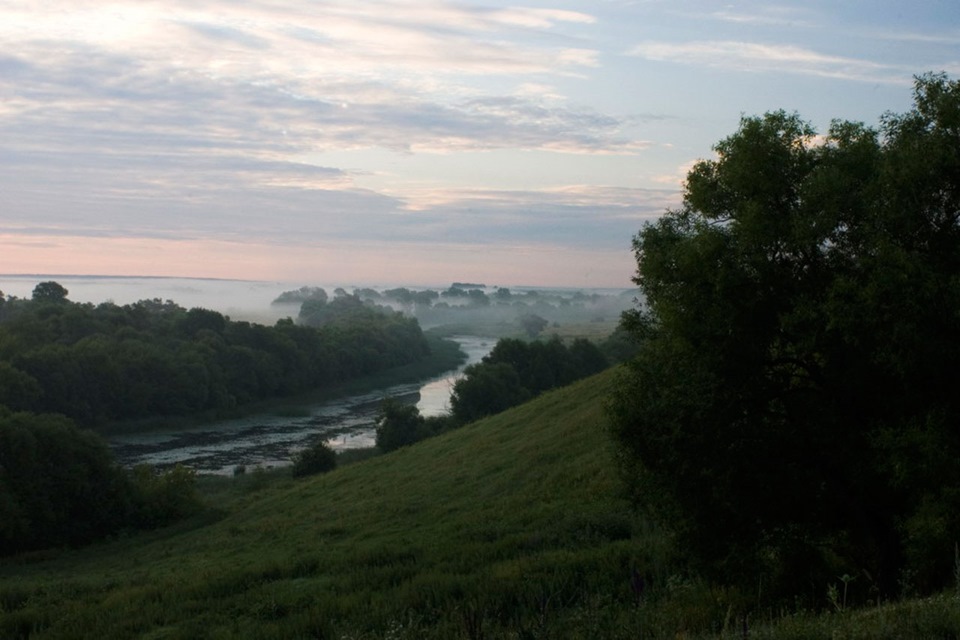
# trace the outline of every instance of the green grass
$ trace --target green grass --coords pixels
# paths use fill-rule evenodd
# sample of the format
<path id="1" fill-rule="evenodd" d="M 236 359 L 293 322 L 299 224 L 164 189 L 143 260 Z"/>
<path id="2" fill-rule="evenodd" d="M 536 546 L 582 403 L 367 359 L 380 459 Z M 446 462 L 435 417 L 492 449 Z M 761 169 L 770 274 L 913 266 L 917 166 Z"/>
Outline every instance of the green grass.
<path id="1" fill-rule="evenodd" d="M 85 549 L 7 560 L 0 572 L 0 602 L 7 602 L 0 637 L 31 629 L 34 637 L 190 637 L 201 628 L 205 637 L 309 637 L 321 632 L 338 637 L 379 637 L 413 625 L 438 637 L 458 637 L 478 625 L 490 630 L 546 622 L 591 591 L 629 596 L 629 570 L 659 538 L 636 535 L 628 507 L 617 499 L 617 481 L 610 467 L 600 403 L 610 379 L 597 378 L 512 411 L 395 453 L 352 464 L 324 476 L 295 482 L 278 476 L 258 482 L 250 470 L 241 478 L 206 480 L 201 488 L 219 508 L 204 515 L 206 520 Z"/>
<path id="2" fill-rule="evenodd" d="M 287 473 L 250 471 L 238 478 L 204 478 L 199 485 L 211 507 L 195 518 L 168 529 L 130 536 L 80 550 L 59 550 L 5 559 L 0 566 L 0 638 L 614 638 L 739 637 L 741 597 L 686 576 L 665 532 L 633 513 L 620 497 L 601 406 L 614 378 L 612 371 L 542 396 L 526 405 L 399 451 L 352 463 L 326 475 L 294 481 Z M 956 600 L 944 598 L 831 616 L 752 614 L 749 637 L 870 637 L 853 631 L 873 615 L 889 638 L 957 637 Z M 633 570 L 646 579 L 647 587 L 640 601 L 630 584 Z"/>

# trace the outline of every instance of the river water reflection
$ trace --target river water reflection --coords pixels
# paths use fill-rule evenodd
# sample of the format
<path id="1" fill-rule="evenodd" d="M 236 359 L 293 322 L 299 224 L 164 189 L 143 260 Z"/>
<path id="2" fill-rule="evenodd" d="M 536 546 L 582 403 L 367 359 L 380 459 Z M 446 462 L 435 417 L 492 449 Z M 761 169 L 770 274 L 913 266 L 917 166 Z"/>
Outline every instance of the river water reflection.
<path id="1" fill-rule="evenodd" d="M 491 350 L 495 341 L 472 336 L 456 336 L 452 338 L 467 355 L 467 361 L 460 368 L 425 382 L 401 385 L 308 407 L 301 417 L 254 416 L 202 425 L 197 428 L 113 436 L 107 439 L 119 463 L 124 466 L 148 464 L 160 467 L 182 464 L 201 473 L 231 474 L 237 465 L 270 467 L 289 465 L 292 454 L 323 438 L 336 450 L 371 447 L 376 439 L 374 423 L 381 401 L 386 397 L 394 397 L 411 404 L 416 404 L 424 416 L 440 415 L 448 410 L 452 386 L 466 365 L 477 362 Z"/>

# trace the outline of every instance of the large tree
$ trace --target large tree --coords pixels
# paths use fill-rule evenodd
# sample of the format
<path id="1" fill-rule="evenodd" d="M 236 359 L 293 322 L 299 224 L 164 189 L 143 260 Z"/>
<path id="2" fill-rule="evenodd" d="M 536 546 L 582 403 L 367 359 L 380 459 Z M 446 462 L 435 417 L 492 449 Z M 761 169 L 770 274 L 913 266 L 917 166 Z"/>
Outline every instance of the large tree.
<path id="1" fill-rule="evenodd" d="M 84 544 L 112 533 L 135 522 L 137 507 L 133 485 L 116 465 L 106 444 L 92 433 L 78 430 L 69 419 L 58 415 L 47 414 L 13 413 L 0 406 L 0 556 L 27 550 L 66 544 Z"/>
<path id="2" fill-rule="evenodd" d="M 53 281 L 46 281 L 37 284 L 33 290 L 31 298 L 35 301 L 63 303 L 67 300 L 68 290 L 57 282 Z"/>
<path id="3" fill-rule="evenodd" d="M 702 567 L 733 577 L 818 590 L 841 571 L 860 576 L 859 584 L 889 591 L 907 575 L 920 586 L 934 587 L 948 576 L 960 525 L 960 402 L 954 382 L 960 355 L 960 84 L 940 74 L 917 79 L 914 109 L 902 115 L 886 114 L 878 131 L 858 123 L 834 122 L 822 138 L 797 115 L 779 112 L 743 119 L 737 132 L 715 145 L 716 159 L 698 162 L 688 174 L 682 206 L 643 228 L 634 240 L 638 268 L 636 277 L 647 306 L 625 317 L 625 324 L 643 340 L 639 355 L 626 369 L 612 406 L 614 429 L 623 447 L 628 475 L 646 499 L 659 495 L 659 513 L 671 519 L 681 540 Z"/>

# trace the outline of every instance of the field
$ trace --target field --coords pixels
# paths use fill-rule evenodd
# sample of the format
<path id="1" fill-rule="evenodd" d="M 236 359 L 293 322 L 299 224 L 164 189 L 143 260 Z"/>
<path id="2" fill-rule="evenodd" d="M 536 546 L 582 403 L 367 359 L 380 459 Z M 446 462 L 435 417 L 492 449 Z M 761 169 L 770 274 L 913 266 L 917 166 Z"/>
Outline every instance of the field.
<path id="1" fill-rule="evenodd" d="M 234 479 L 205 479 L 200 485 L 210 507 L 191 520 L 166 530 L 128 536 L 81 550 L 58 550 L 5 559 L 0 567 L 0 638 L 694 638 L 699 637 L 960 638 L 960 601 L 955 593 L 860 611 L 838 611 L 816 615 L 786 610 L 755 610 L 748 595 L 705 584 L 685 571 L 681 553 L 671 548 L 669 534 L 641 517 L 619 496 L 612 451 L 604 427 L 603 404 L 616 372 L 608 372 L 543 396 L 526 405 L 397 452 L 352 463 L 326 475 L 296 481 L 282 474 L 253 472 Z"/>

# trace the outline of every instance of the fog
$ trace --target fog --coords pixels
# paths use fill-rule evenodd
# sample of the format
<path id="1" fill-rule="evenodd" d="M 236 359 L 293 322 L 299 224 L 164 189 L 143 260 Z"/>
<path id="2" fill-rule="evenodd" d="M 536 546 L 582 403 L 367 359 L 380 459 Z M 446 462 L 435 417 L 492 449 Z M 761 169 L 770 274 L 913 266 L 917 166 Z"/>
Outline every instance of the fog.
<path id="1" fill-rule="evenodd" d="M 270 304 L 282 293 L 306 286 L 323 288 L 332 299 L 338 287 L 349 293 L 357 293 L 372 303 L 390 307 L 416 317 L 424 329 L 442 325 L 478 325 L 498 334 L 517 329 L 520 318 L 526 315 L 536 315 L 553 324 L 615 321 L 622 311 L 635 306 L 636 291 L 625 289 L 567 289 L 518 286 L 503 288 L 476 283 L 461 284 L 463 295 L 451 295 L 451 283 L 426 287 L 392 285 L 355 287 L 344 283 L 248 281 L 241 280 L 98 276 L 0 275 L 0 290 L 8 297 L 30 298 L 34 287 L 40 282 L 54 280 L 69 290 L 68 299 L 74 302 L 98 304 L 108 302 L 123 305 L 146 299 L 170 300 L 185 308 L 201 307 L 218 311 L 235 320 L 243 320 L 272 325 L 276 320 L 287 317 L 297 319 L 299 304 Z M 431 291 L 437 294 L 429 304 L 406 303 L 381 295 L 391 290 L 403 289 L 413 293 Z M 479 293 L 472 299 L 465 294 L 471 290 Z"/>
<path id="2" fill-rule="evenodd" d="M 185 308 L 202 307 L 223 313 L 232 319 L 272 324 L 278 319 L 289 316 L 296 317 L 298 308 L 271 306 L 271 302 L 283 291 L 298 288 L 301 284 L 277 282 L 212 279 L 134 277 L 94 276 L 54 276 L 32 275 L 28 276 L 0 276 L 0 289 L 5 295 L 29 298 L 34 287 L 40 282 L 54 280 L 69 290 L 68 299 L 74 302 L 100 304 L 108 301 L 122 306 L 146 299 L 170 300 Z M 336 286 L 317 285 L 332 291 Z"/>
<path id="3" fill-rule="evenodd" d="M 525 320 L 540 331 L 566 324 L 591 326 L 586 332 L 577 326 L 578 333 L 607 335 L 623 310 L 635 306 L 636 291 L 619 289 L 592 290 L 525 287 L 504 288 L 476 283 L 421 288 L 389 286 L 360 288 L 341 285 L 205 279 L 72 276 L 0 276 L 0 290 L 5 296 L 29 299 L 38 282 L 55 281 L 68 290 L 68 300 L 79 303 L 127 305 L 145 299 L 170 300 L 184 308 L 204 307 L 236 319 L 273 325 L 279 318 L 298 318 L 301 303 L 275 304 L 275 300 L 286 292 L 291 297 L 314 295 L 332 300 L 350 293 L 371 304 L 390 308 L 417 318 L 424 330 L 443 325 L 443 334 L 457 341 L 468 358 L 466 364 L 479 361 L 494 345 L 497 337 L 524 334 Z M 298 417 L 263 415 L 195 427 L 115 436 L 108 442 L 124 465 L 148 463 L 160 466 L 181 463 L 205 473 L 230 474 L 236 465 L 282 466 L 288 464 L 292 453 L 318 438 L 327 439 L 336 450 L 373 446 L 376 414 L 382 397 L 395 396 L 417 404 L 423 416 L 447 413 L 451 389 L 464 365 L 434 378 L 304 407 L 297 405 Z"/>

